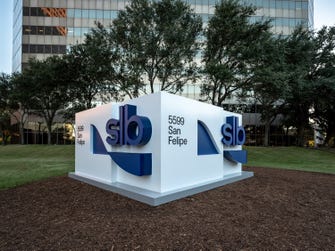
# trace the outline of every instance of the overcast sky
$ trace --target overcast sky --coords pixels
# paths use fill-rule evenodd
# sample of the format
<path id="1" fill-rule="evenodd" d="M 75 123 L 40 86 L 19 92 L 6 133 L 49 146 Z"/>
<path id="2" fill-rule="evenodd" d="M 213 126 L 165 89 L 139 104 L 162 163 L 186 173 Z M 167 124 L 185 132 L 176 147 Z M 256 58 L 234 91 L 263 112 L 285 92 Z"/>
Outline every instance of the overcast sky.
<path id="1" fill-rule="evenodd" d="M 11 73 L 12 43 L 12 18 L 13 0 L 0 0 L 0 23 L 2 23 L 2 33 L 0 37 L 0 72 Z M 314 8 L 315 10 L 314 15 L 314 19 L 315 29 L 317 30 L 324 25 L 329 26 L 335 25 L 335 0 L 314 0 Z"/>

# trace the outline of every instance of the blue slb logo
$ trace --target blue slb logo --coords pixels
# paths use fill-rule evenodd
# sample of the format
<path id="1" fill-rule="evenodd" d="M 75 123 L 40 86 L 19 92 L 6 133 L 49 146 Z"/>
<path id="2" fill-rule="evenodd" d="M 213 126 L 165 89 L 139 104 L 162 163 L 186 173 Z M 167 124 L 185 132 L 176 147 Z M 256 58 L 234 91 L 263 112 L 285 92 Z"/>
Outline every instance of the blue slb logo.
<path id="1" fill-rule="evenodd" d="M 144 145 L 149 142 L 152 132 L 152 128 L 150 120 L 146 117 L 136 115 L 136 106 L 131 105 L 119 106 L 119 119 L 111 119 L 106 122 L 106 132 L 108 135 L 105 142 L 112 146 L 119 146 L 128 145 L 137 146 Z M 93 153 L 96 154 L 110 155 L 114 162 L 124 170 L 130 173 L 138 176 L 151 175 L 152 171 L 152 153 L 146 153 L 113 152 L 108 152 L 105 147 L 104 143 L 97 129 L 94 125 L 91 125 L 91 134 L 93 145 Z"/>
<path id="2" fill-rule="evenodd" d="M 245 131 L 243 127 L 238 125 L 239 121 L 238 122 L 238 117 L 233 116 L 229 116 L 226 118 L 226 122 L 221 128 L 221 132 L 223 136 L 222 140 L 221 140 L 224 145 L 229 146 L 243 145 L 245 141 L 246 137 Z M 219 151 L 211 134 L 206 125 L 202 121 L 198 120 L 198 155 L 203 155 L 218 154 Z M 223 153 L 224 157 L 229 160 L 234 162 L 245 163 L 247 162 L 247 152 L 244 150 L 224 150 Z"/>

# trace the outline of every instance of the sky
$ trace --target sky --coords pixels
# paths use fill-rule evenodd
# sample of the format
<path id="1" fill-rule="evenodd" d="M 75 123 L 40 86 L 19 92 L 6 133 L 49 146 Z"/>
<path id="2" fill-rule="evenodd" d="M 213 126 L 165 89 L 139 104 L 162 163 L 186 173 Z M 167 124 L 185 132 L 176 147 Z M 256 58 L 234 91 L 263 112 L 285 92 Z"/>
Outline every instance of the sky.
<path id="1" fill-rule="evenodd" d="M 11 72 L 12 48 L 12 30 L 13 16 L 12 18 L 13 10 L 13 0 L 0 0 L 0 23 L 2 23 L 2 34 L 0 34 L 0 73 L 4 72 L 10 74 Z M 335 0 L 314 0 L 314 27 L 316 31 L 325 25 L 328 26 L 335 26 L 335 15 L 333 14 L 335 11 Z"/>

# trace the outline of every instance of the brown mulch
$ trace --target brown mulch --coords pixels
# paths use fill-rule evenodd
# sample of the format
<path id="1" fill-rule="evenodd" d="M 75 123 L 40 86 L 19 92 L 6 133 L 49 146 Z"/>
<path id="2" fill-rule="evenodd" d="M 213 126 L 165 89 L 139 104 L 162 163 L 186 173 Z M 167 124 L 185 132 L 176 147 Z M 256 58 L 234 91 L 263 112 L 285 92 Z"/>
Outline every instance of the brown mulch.
<path id="1" fill-rule="evenodd" d="M 241 250 L 335 250 L 335 175 L 262 168 L 248 168 L 255 172 L 255 177 L 206 192 L 156 207 L 152 207 L 65 177 L 56 177 L 7 190 L 0 191 L 0 250 L 201 250 Z"/>

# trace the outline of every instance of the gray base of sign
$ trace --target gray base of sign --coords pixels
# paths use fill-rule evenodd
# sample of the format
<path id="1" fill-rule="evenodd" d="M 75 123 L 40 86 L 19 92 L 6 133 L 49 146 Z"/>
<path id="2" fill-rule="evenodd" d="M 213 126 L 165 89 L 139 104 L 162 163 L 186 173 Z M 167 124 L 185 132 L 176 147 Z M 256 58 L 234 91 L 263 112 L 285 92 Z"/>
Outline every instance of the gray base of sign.
<path id="1" fill-rule="evenodd" d="M 148 204 L 152 206 L 156 206 L 192 195 L 219 187 L 238 181 L 248 178 L 252 177 L 254 174 L 251 172 L 244 171 L 239 174 L 229 175 L 225 176 L 221 179 L 216 180 L 187 187 L 184 188 L 162 193 L 155 192 L 148 190 L 132 186 L 117 182 L 107 183 L 95 180 L 73 173 L 69 173 L 69 177 L 89 184 L 109 191 L 114 192 L 129 198 Z"/>

